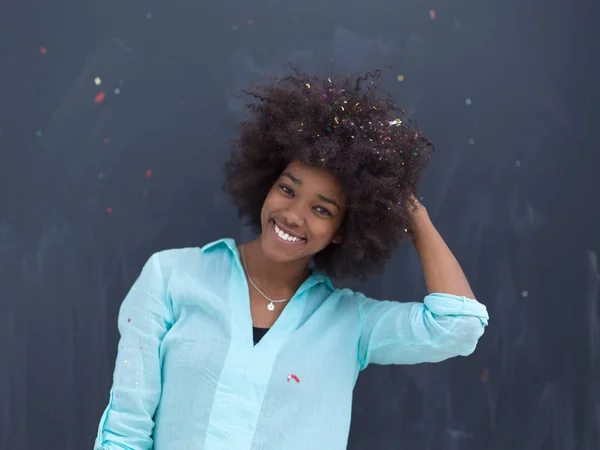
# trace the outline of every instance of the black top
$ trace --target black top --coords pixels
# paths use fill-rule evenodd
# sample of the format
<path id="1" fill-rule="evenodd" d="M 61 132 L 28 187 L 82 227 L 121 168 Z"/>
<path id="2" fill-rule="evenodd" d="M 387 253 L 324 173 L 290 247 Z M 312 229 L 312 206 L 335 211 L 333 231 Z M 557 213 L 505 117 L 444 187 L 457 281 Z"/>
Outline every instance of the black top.
<path id="1" fill-rule="evenodd" d="M 255 345 L 262 339 L 269 329 L 267 328 L 263 328 L 253 327 L 253 335 L 254 345 Z"/>

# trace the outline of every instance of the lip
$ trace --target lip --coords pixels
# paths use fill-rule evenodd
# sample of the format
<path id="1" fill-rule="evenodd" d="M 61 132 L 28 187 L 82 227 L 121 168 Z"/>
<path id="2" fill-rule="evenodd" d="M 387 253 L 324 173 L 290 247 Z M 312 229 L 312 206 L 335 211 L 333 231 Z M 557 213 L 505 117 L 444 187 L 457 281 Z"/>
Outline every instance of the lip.
<path id="1" fill-rule="evenodd" d="M 280 243 L 284 245 L 294 246 L 295 245 L 305 244 L 306 243 L 306 239 L 302 237 L 302 240 L 298 242 L 289 242 L 282 239 L 278 236 L 274 228 L 276 223 L 274 219 L 272 219 L 270 224 L 270 228 L 272 231 L 276 240 Z M 288 232 L 278 224 L 276 225 L 282 230 L 286 232 Z"/>

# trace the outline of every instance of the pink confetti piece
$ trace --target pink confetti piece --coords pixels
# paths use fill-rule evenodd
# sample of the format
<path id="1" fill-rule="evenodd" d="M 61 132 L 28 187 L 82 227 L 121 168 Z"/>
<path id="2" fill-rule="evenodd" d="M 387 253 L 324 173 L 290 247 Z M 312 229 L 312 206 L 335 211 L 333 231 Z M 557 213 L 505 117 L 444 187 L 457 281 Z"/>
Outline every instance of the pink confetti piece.
<path id="1" fill-rule="evenodd" d="M 102 92 L 97 93 L 95 97 L 95 102 L 98 103 L 98 104 L 103 102 L 106 96 L 105 92 L 104 91 L 100 91 Z"/>
<path id="2" fill-rule="evenodd" d="M 107 213 L 111 214 L 113 212 L 113 208 L 111 207 L 107 207 L 106 212 L 107 210 Z"/>
<path id="3" fill-rule="evenodd" d="M 153 174 L 152 170 L 148 169 L 147 171 L 146 169 L 145 176 L 148 178 L 150 178 Z"/>
<path id="4" fill-rule="evenodd" d="M 110 138 L 109 137 L 105 137 L 103 141 L 106 145 L 107 144 L 110 142 Z"/>
<path id="5" fill-rule="evenodd" d="M 484 368 L 481 373 L 480 378 L 481 381 L 484 382 L 488 381 L 489 377 L 489 370 L 486 368 Z"/>
<path id="6" fill-rule="evenodd" d="M 41 54 L 44 55 L 47 53 L 47 48 L 43 46 L 42 47 L 41 45 L 39 49 Z"/>
<path id="7" fill-rule="evenodd" d="M 289 382 L 290 382 L 292 378 L 293 379 L 298 383 L 300 382 L 299 378 L 294 374 L 293 373 L 288 375 L 287 380 Z"/>
<path id="8" fill-rule="evenodd" d="M 436 18 L 436 13 L 434 9 L 430 9 L 429 12 L 429 16 L 431 20 L 435 20 Z"/>
<path id="9" fill-rule="evenodd" d="M 248 20 L 248 25 L 253 25 L 254 23 L 255 22 L 251 19 Z"/>

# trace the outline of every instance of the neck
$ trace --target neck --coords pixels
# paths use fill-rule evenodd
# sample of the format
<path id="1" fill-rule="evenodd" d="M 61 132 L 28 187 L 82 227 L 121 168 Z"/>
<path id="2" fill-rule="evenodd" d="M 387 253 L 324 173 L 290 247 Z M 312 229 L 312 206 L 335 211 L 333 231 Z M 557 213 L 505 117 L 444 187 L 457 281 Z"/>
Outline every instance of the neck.
<path id="1" fill-rule="evenodd" d="M 247 273 L 262 291 L 271 298 L 277 298 L 292 297 L 296 291 L 309 275 L 308 261 L 301 260 L 286 262 L 275 262 L 267 258 L 262 252 L 260 237 L 245 244 L 244 251 L 246 263 L 246 269 Z M 240 253 L 243 251 L 239 245 Z"/>

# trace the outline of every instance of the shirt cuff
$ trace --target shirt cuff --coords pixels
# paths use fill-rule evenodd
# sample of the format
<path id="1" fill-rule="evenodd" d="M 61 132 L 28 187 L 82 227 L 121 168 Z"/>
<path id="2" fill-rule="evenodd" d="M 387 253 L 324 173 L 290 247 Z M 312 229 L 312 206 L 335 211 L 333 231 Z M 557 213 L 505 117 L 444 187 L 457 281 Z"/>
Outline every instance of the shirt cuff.
<path id="1" fill-rule="evenodd" d="M 474 316 L 480 318 L 483 324 L 487 325 L 489 318 L 486 306 L 478 302 L 477 300 L 451 294 L 441 293 L 433 293 L 426 296 L 424 300 L 425 306 L 433 313 L 439 315 L 453 315 Z"/>

